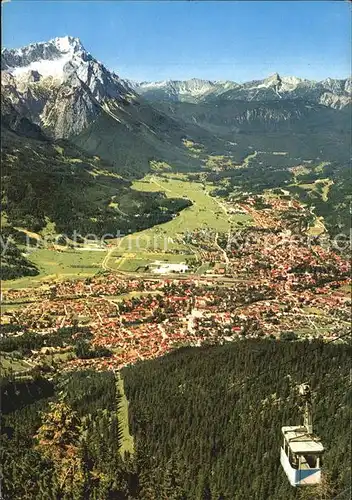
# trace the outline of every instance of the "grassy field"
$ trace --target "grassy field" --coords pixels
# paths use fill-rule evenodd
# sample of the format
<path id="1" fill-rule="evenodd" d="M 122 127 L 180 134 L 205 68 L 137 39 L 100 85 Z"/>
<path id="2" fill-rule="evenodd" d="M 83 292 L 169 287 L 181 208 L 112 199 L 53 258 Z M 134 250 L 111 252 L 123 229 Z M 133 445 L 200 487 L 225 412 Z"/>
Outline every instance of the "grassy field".
<path id="1" fill-rule="evenodd" d="M 40 269 L 40 275 L 33 277 L 27 277 L 3 282 L 3 289 L 35 287 L 40 285 L 45 281 L 54 281 L 73 278 L 85 278 L 93 275 L 102 268 L 128 272 L 137 272 L 157 260 L 174 263 L 178 263 L 197 258 L 196 250 L 190 245 L 183 242 L 183 238 L 186 232 L 202 229 L 207 229 L 219 232 L 227 232 L 238 223 L 246 224 L 251 223 L 247 215 L 236 214 L 228 215 L 224 206 L 220 200 L 210 195 L 214 185 L 188 181 L 187 175 L 181 174 L 165 174 L 161 175 L 149 174 L 141 180 L 135 181 L 132 188 L 138 191 L 164 192 L 168 198 L 188 198 L 193 205 L 183 210 L 170 221 L 139 232 L 128 235 L 120 240 L 117 247 L 109 250 L 109 254 L 103 251 L 92 251 L 66 250 L 61 252 L 47 249 L 37 249 L 29 255 L 29 259 Z"/>
<path id="2" fill-rule="evenodd" d="M 339 291 L 345 292 L 347 296 L 351 296 L 352 288 L 351 284 L 347 284 L 340 287 Z"/>
<path id="3" fill-rule="evenodd" d="M 42 364 L 50 366 L 52 366 L 53 362 L 56 364 L 63 363 L 71 359 L 77 358 L 76 357 L 73 351 L 66 351 L 66 352 L 41 355 L 40 359 Z"/>
<path id="4" fill-rule="evenodd" d="M 29 276 L 13 280 L 7 280 L 2 282 L 2 289 L 17 288 L 23 288 L 39 286 L 46 280 L 59 280 L 73 278 L 84 278 L 96 274 L 101 268 L 101 263 L 107 252 L 89 251 L 80 251 L 70 250 L 59 252 L 59 251 L 44 249 L 37 249 L 29 255 L 29 259 L 39 268 L 40 274 L 33 277 Z"/>
<path id="5" fill-rule="evenodd" d="M 214 187 L 210 185 L 205 189 L 201 183 L 188 181 L 186 176 L 181 174 L 175 175 L 171 177 L 161 176 L 147 176 L 142 180 L 134 183 L 133 188 L 137 190 L 148 191 L 163 191 L 169 197 L 187 198 L 191 201 L 193 205 L 185 209 L 173 220 L 161 225 L 159 228 L 163 235 L 173 238 L 177 235 L 182 234 L 186 231 L 191 231 L 202 228 L 216 229 L 220 231 L 227 231 L 229 228 L 229 222 L 218 203 L 207 193 Z M 154 235 L 157 228 L 152 228 L 141 232 L 150 235 Z M 123 242 L 126 246 L 128 241 Z"/>
<path id="6" fill-rule="evenodd" d="M 32 365 L 24 360 L 17 359 L 13 357 L 6 353 L 0 352 L 0 373 L 2 376 L 6 373 L 10 371 L 16 373 L 26 371 L 32 367 Z"/>
<path id="7" fill-rule="evenodd" d="M 330 178 L 326 178 L 324 179 L 318 179 L 311 183 L 301 183 L 297 182 L 297 186 L 300 188 L 305 190 L 309 192 L 313 192 L 321 196 L 322 201 L 326 202 L 328 201 L 329 193 L 330 188 L 333 183 L 333 182 Z"/>
<path id="8" fill-rule="evenodd" d="M 205 185 L 199 182 L 190 182 L 185 175 L 181 174 L 163 175 L 164 176 L 149 175 L 133 183 L 133 188 L 142 191 L 162 191 L 167 196 L 173 198 L 188 198 L 193 204 L 181 212 L 172 220 L 163 224 L 127 236 L 121 240 L 119 248 L 114 251 L 109 261 L 109 267 L 123 271 L 134 271 L 156 260 L 161 260 L 169 262 L 183 262 L 187 259 L 195 258 L 195 253 L 190 246 L 182 242 L 185 233 L 200 229 L 207 229 L 226 233 L 237 222 L 248 222 L 248 216 L 228 216 L 220 202 L 209 194 L 215 186 Z M 182 251 L 182 254 L 175 254 L 174 251 Z"/>
<path id="9" fill-rule="evenodd" d="M 204 274 L 207 271 L 211 269 L 211 267 L 209 263 L 204 263 L 206 264 L 203 264 L 198 268 L 196 273 L 200 275 Z"/>
<path id="10" fill-rule="evenodd" d="M 310 226 L 307 232 L 309 235 L 314 236 L 318 236 L 321 234 L 325 231 L 324 219 L 321 217 L 316 217 L 314 223 L 314 225 Z"/>
<path id="11" fill-rule="evenodd" d="M 124 456 L 125 452 L 129 452 L 131 455 L 134 451 L 134 440 L 132 436 L 129 431 L 128 406 L 129 404 L 125 394 L 124 387 L 124 383 L 122 378 L 119 373 L 117 376 L 117 388 L 119 396 L 120 396 L 118 408 L 118 421 L 120 426 L 120 430 L 122 434 L 120 449 L 120 455 Z"/>

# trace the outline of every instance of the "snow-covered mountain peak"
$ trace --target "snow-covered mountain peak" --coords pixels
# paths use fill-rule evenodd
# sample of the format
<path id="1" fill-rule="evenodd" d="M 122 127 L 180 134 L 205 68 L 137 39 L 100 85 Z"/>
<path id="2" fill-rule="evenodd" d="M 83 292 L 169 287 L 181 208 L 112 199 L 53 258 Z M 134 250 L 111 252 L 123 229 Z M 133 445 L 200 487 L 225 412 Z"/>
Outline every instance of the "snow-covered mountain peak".
<path id="1" fill-rule="evenodd" d="M 136 98 L 132 88 L 87 52 L 78 38 L 67 36 L 52 39 L 47 42 L 35 43 L 19 49 L 3 49 L 2 54 L 2 88 L 16 109 L 26 106 L 25 115 L 35 123 L 45 127 L 54 137 L 66 137 L 70 135 L 80 133 L 101 111 L 108 101 L 112 101 L 117 105 Z"/>
<path id="2" fill-rule="evenodd" d="M 270 82 L 277 82 L 281 81 L 281 79 L 280 75 L 276 72 L 274 73 L 268 77 L 267 77 L 265 81 Z"/>
<path id="3" fill-rule="evenodd" d="M 298 85 L 301 83 L 307 81 L 295 76 L 283 76 L 285 77 L 281 77 L 282 82 L 293 85 Z"/>
<path id="4" fill-rule="evenodd" d="M 65 72 L 64 69 L 66 64 L 71 61 L 76 60 L 76 66 L 82 59 L 86 59 L 90 56 L 85 50 L 80 40 L 77 38 L 69 36 L 55 38 L 46 42 L 33 43 L 27 46 L 16 49 L 2 49 L 2 69 L 8 71 L 16 78 L 23 78 L 24 75 L 34 71 L 45 78 L 50 76 L 59 81 L 63 81 Z"/>
<path id="5" fill-rule="evenodd" d="M 173 102 L 181 101 L 192 102 L 212 102 L 219 97 L 223 102 L 227 100 L 252 101 L 269 101 L 285 99 L 297 99 L 309 101 L 340 109 L 347 105 L 351 102 L 351 93 L 352 87 L 351 78 L 337 80 L 329 78 L 320 82 L 301 78 L 294 76 L 282 76 L 278 73 L 274 73 L 266 78 L 242 83 L 237 83 L 230 81 L 215 81 L 203 80 L 195 78 L 183 81 L 171 80 L 160 82 L 152 82 L 132 83 L 133 88 L 149 100 L 155 102 L 161 100 Z"/>
<path id="6" fill-rule="evenodd" d="M 74 52 L 79 50 L 83 51 L 85 50 L 79 38 L 77 38 L 69 36 L 66 36 L 62 37 L 58 37 L 50 41 L 49 43 L 52 42 L 60 52 L 64 52 L 65 53 L 70 52 Z"/>
<path id="7" fill-rule="evenodd" d="M 282 76 L 276 72 L 268 77 L 261 81 L 259 85 L 255 85 L 258 87 L 268 87 L 266 88 L 272 87 L 295 88 L 299 85 L 305 81 L 295 76 Z"/>

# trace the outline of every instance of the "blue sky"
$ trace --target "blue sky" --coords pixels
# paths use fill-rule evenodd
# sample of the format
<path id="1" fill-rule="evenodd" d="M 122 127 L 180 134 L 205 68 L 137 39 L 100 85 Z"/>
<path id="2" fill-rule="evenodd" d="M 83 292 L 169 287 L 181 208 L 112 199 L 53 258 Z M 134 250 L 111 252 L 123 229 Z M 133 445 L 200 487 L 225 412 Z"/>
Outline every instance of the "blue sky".
<path id="1" fill-rule="evenodd" d="M 107 66 L 123 77 L 139 80 L 185 79 L 195 77 L 209 79 L 243 81 L 265 77 L 277 71 L 282 75 L 292 75 L 319 80 L 329 76 L 337 78 L 347 77 L 351 71 L 351 3 L 344 1 L 242 1 L 234 2 L 188 1 L 123 2 L 85 1 L 71 2 L 64 0 L 54 2 L 48 1 L 13 0 L 2 5 L 3 15 L 2 45 L 6 47 L 18 47 L 33 42 L 44 41 L 59 36 L 70 35 L 79 37 L 86 49 Z"/>

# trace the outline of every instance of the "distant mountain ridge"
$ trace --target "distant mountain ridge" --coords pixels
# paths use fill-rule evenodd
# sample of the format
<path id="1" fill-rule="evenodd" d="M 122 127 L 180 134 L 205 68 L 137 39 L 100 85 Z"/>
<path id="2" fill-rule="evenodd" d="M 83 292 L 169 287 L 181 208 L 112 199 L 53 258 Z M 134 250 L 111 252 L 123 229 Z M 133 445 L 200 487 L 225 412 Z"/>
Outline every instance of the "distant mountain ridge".
<path id="1" fill-rule="evenodd" d="M 2 49 L 2 94 L 20 117 L 40 127 L 44 134 L 51 139 L 67 139 L 90 154 L 99 156 L 112 164 L 118 173 L 124 176 L 139 176 L 150 170 L 150 161 L 155 160 L 164 161 L 176 168 L 188 170 L 202 168 L 204 158 L 192 152 L 187 146 L 186 138 L 204 146 L 204 154 L 230 154 L 239 162 L 253 149 L 278 150 L 285 143 L 284 150 L 309 159 L 324 153 L 328 144 L 328 159 L 337 154 L 332 144 L 338 144 L 344 158 L 347 153 L 346 120 L 351 100 L 351 78 L 341 80 L 331 79 L 315 82 L 294 77 L 282 77 L 276 73 L 268 78 L 240 84 L 235 82 L 194 79 L 183 81 L 144 82 L 138 83 L 122 79 L 96 59 L 86 50 L 78 38 L 66 36 L 16 49 Z M 313 131 L 315 135 L 314 141 L 306 135 Z"/>
<path id="2" fill-rule="evenodd" d="M 40 127 L 47 136 L 56 139 L 69 139 L 90 153 L 99 155 L 119 168 L 132 169 L 134 173 L 148 170 L 148 159 L 159 158 L 186 164 L 189 160 L 189 154 L 181 140 L 186 134 L 183 125 L 153 107 L 149 102 L 138 95 L 128 83 L 109 70 L 86 50 L 78 38 L 66 36 L 45 42 L 36 43 L 19 49 L 2 49 L 2 93 L 19 113 Z M 197 125 L 185 127 L 197 136 Z"/>
<path id="3" fill-rule="evenodd" d="M 53 39 L 47 42 L 34 43 L 18 49 L 2 49 L 2 91 L 19 113 L 41 127 L 47 134 L 57 138 L 69 138 L 79 135 L 90 127 L 102 115 L 111 117 L 119 124 L 119 129 L 130 132 L 137 127 L 144 129 L 143 139 L 155 145 L 155 132 L 159 139 L 163 139 L 163 133 L 156 128 L 150 128 L 150 114 L 156 115 L 155 110 L 151 111 L 143 98 L 151 103 L 163 102 L 216 103 L 220 101 L 270 102 L 288 100 L 302 100 L 338 109 L 342 109 L 351 103 L 351 78 L 340 80 L 329 78 L 319 82 L 293 77 L 282 77 L 276 73 L 265 79 L 252 81 L 241 84 L 229 81 L 213 81 L 194 78 L 186 81 L 174 80 L 138 83 L 128 80 L 124 80 L 108 69 L 88 52 L 77 37 L 66 36 Z M 165 116 L 155 116 L 157 123 L 165 121 Z M 177 128 L 176 123 L 170 123 L 169 129 Z M 146 106 L 138 109 L 141 103 Z"/>
<path id="4" fill-rule="evenodd" d="M 219 82 L 194 78 L 192 79 L 183 81 L 177 80 L 169 80 L 157 82 L 144 82 L 138 83 L 129 80 L 129 83 L 136 92 L 151 100 L 182 101 L 194 103 L 208 95 L 221 93 L 236 87 L 238 84 L 231 82 Z"/>
<path id="5" fill-rule="evenodd" d="M 230 81 L 215 81 L 196 79 L 196 78 L 184 81 L 170 80 L 158 82 L 143 82 L 139 83 L 128 81 L 135 91 L 152 101 L 189 102 L 193 103 L 213 101 L 218 98 L 228 100 L 261 101 L 275 101 L 285 99 L 303 99 L 318 104 L 340 109 L 351 102 L 352 81 L 350 77 L 342 80 L 328 78 L 319 82 L 298 78 L 294 76 L 282 77 L 277 73 L 265 79 L 252 81 L 241 84 Z"/>

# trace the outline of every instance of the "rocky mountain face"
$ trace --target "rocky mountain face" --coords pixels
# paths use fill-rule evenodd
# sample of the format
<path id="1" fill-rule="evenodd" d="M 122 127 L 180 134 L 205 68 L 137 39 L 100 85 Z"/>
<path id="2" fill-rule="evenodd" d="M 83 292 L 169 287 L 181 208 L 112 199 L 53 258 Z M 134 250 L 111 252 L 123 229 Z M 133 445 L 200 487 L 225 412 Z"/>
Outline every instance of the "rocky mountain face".
<path id="1" fill-rule="evenodd" d="M 151 101 L 188 102 L 194 103 L 199 102 L 213 102 L 219 99 L 229 101 L 235 100 L 248 101 L 276 101 L 288 99 L 304 100 L 309 102 L 339 109 L 343 108 L 351 102 L 351 78 L 339 80 L 329 78 L 320 82 L 311 81 L 294 77 L 282 77 L 276 73 L 265 80 L 258 80 L 240 84 L 233 82 L 214 82 L 196 79 L 185 81 L 167 81 L 151 83 L 144 82 L 132 85 L 136 91 Z"/>
<path id="2" fill-rule="evenodd" d="M 157 105 L 167 113 L 188 122 L 193 122 L 216 133 L 234 134 L 277 131 L 282 132 L 289 131 L 306 132 L 314 125 L 323 129 L 328 129 L 327 124 L 331 122 L 345 122 L 350 110 L 350 105 L 337 110 L 327 106 L 296 99 L 288 99 L 276 101 L 261 101 L 223 100 L 215 102 L 203 101 L 197 104 L 185 102 L 169 103 L 161 102 Z"/>
<path id="3" fill-rule="evenodd" d="M 86 51 L 79 39 L 71 37 L 63 37 L 17 49 L 2 49 L 2 93 L 18 113 L 40 127 L 48 137 L 55 139 L 68 139 L 92 154 L 98 154 L 121 170 L 132 170 L 136 173 L 148 170 L 149 159 L 159 158 L 185 164 L 189 161 L 189 154 L 182 141 L 187 132 L 185 128 L 196 137 L 204 133 L 194 125 L 185 127 L 171 117 L 154 108 L 151 103 L 139 96 L 127 81 L 122 80 Z"/>
<path id="4" fill-rule="evenodd" d="M 2 91 L 11 101 L 15 108 L 56 138 L 70 137 L 78 134 L 88 126 L 100 113 L 102 108 L 109 100 L 113 100 L 123 107 L 125 103 L 138 98 L 132 89 L 116 75 L 110 72 L 87 52 L 77 38 L 68 37 L 54 39 L 46 43 L 36 43 L 20 49 L 3 49 L 2 54 Z"/>
<path id="5" fill-rule="evenodd" d="M 39 126 L 35 125 L 27 118 L 19 113 L 14 107 L 11 103 L 12 102 L 1 93 L 1 133 L 4 130 L 8 130 L 14 132 L 18 135 L 32 138 L 40 140 L 44 140 L 46 139 Z"/>

